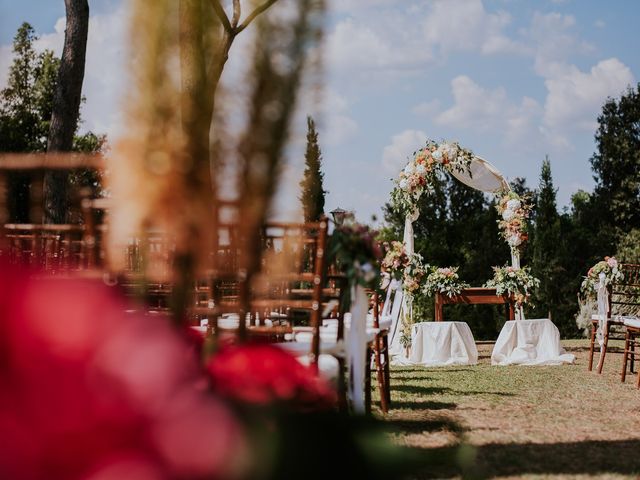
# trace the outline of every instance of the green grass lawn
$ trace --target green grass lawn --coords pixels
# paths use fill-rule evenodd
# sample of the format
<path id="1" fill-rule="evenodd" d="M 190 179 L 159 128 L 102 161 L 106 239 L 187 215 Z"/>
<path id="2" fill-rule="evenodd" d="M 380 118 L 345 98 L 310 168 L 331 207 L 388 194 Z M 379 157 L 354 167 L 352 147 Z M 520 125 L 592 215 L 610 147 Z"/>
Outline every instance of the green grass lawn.
<path id="1" fill-rule="evenodd" d="M 392 408 L 387 415 L 378 414 L 394 429 L 393 437 L 398 443 L 418 449 L 431 459 L 433 466 L 415 478 L 552 478 L 557 479 L 580 478 L 640 479 L 640 392 L 635 387 L 635 376 L 627 376 L 626 385 L 619 382 L 622 357 L 619 353 L 608 354 L 603 375 L 587 371 L 588 340 L 563 341 L 566 349 L 577 356 L 575 365 L 528 367 L 524 366 L 492 367 L 489 362 L 493 343 L 480 342 L 478 346 L 480 355 L 479 366 L 433 368 L 392 368 Z M 621 343 L 613 342 L 613 346 L 620 348 Z"/>

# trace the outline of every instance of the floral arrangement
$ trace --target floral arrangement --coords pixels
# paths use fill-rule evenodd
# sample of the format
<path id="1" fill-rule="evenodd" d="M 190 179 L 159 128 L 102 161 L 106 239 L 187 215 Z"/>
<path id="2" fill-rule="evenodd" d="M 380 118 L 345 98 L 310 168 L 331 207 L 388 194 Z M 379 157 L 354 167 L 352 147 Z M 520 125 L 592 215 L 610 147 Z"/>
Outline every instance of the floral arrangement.
<path id="1" fill-rule="evenodd" d="M 516 268 L 507 265 L 503 267 L 493 267 L 494 275 L 492 279 L 485 283 L 484 287 L 491 287 L 496 288 L 497 295 L 509 295 L 514 298 L 517 306 L 520 307 L 529 301 L 532 290 L 540 286 L 540 280 L 532 276 L 528 267 L 520 268 Z"/>
<path id="2" fill-rule="evenodd" d="M 614 282 L 617 282 L 623 279 L 624 275 L 619 269 L 618 262 L 615 257 L 606 256 L 603 260 L 597 263 L 592 267 L 589 270 L 581 285 L 581 292 L 587 297 L 595 297 L 600 281 L 600 275 L 604 273 L 604 283 L 607 286 Z"/>
<path id="3" fill-rule="evenodd" d="M 531 209 L 531 205 L 523 198 L 513 191 L 509 191 L 502 194 L 500 199 L 496 205 L 496 209 L 501 217 L 498 222 L 502 237 L 506 240 L 512 250 L 521 246 L 524 242 L 528 240 L 527 227 L 527 222 Z"/>
<path id="4" fill-rule="evenodd" d="M 339 267 L 347 277 L 351 286 L 360 285 L 369 288 L 374 288 L 378 285 L 380 276 L 380 263 L 383 256 L 383 252 L 380 243 L 376 240 L 378 232 L 365 225 L 354 222 L 349 222 L 335 228 L 329 242 L 329 258 L 336 261 Z"/>
<path id="5" fill-rule="evenodd" d="M 408 256 L 408 263 L 404 270 L 402 281 L 403 289 L 406 295 L 412 298 L 419 290 L 423 279 L 427 273 L 428 265 L 423 265 L 423 260 L 421 254 L 413 253 Z"/>
<path id="6" fill-rule="evenodd" d="M 431 140 L 427 140 L 426 146 L 416 151 L 396 180 L 394 189 L 391 194 L 392 204 L 395 210 L 404 214 L 412 214 L 416 209 L 416 205 L 423 193 L 429 190 L 438 171 L 443 168 L 461 171 L 469 170 L 472 159 L 474 155 L 471 151 L 463 148 L 456 142 L 444 142 L 439 144 Z"/>
<path id="7" fill-rule="evenodd" d="M 437 293 L 446 294 L 449 298 L 460 294 L 461 290 L 468 287 L 468 284 L 460 280 L 458 273 L 458 267 L 448 267 L 444 268 L 432 267 L 430 272 L 426 278 L 426 282 L 423 288 L 424 293 L 429 296 L 433 296 Z"/>
<path id="8" fill-rule="evenodd" d="M 384 246 L 386 253 L 381 265 L 383 270 L 388 273 L 389 273 L 392 278 L 399 280 L 403 277 L 405 268 L 409 265 L 410 261 L 409 255 L 407 254 L 404 243 L 397 241 L 392 241 L 391 243 L 385 242 Z"/>
<path id="9" fill-rule="evenodd" d="M 412 326 L 413 324 L 409 322 L 405 322 L 402 326 L 402 331 L 401 329 L 399 341 L 402 346 L 407 350 L 412 344 Z"/>

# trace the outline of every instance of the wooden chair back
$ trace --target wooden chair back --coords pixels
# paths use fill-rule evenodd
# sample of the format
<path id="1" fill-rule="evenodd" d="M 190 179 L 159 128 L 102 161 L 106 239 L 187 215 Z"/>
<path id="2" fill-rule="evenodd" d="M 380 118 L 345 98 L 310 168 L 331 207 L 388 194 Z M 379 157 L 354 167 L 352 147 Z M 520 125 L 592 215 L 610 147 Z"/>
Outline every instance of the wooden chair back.
<path id="1" fill-rule="evenodd" d="M 623 275 L 622 280 L 612 283 L 609 287 L 610 293 L 609 297 L 610 309 L 610 317 L 615 318 L 616 316 L 635 315 L 640 313 L 640 264 L 621 263 L 619 268 Z"/>

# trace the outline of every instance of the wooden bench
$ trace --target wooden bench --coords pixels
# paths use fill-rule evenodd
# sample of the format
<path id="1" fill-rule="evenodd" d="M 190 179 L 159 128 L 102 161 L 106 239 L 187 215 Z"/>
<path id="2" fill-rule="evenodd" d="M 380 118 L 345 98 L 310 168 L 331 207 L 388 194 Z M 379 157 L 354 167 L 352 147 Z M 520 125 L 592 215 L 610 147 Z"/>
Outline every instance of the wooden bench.
<path id="1" fill-rule="evenodd" d="M 449 304 L 491 304 L 506 305 L 506 316 L 507 320 L 511 320 L 515 319 L 515 311 L 513 299 L 506 295 L 497 295 L 496 288 L 474 287 L 462 289 L 460 294 L 450 297 L 444 294 L 437 292 L 435 298 L 435 321 L 443 321 L 444 317 L 443 312 L 444 305 Z"/>

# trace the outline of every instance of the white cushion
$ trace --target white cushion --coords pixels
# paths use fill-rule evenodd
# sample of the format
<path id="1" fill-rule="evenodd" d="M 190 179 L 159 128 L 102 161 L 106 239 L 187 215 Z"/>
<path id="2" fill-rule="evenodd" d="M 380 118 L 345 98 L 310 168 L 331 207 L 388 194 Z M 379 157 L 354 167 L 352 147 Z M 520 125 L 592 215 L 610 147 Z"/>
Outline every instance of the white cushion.
<path id="1" fill-rule="evenodd" d="M 321 354 L 318 359 L 318 369 L 320 376 L 335 385 L 337 385 L 339 380 L 340 365 L 338 359 L 331 355 Z M 300 363 L 306 366 L 310 366 L 310 355 L 297 357 L 297 359 Z"/>
<path id="2" fill-rule="evenodd" d="M 623 320 L 624 325 L 627 326 L 636 328 L 640 328 L 640 318 L 636 317 L 624 317 Z"/>
<path id="3" fill-rule="evenodd" d="M 390 315 L 386 315 L 379 319 L 379 326 L 380 330 L 389 330 L 391 327 L 393 319 Z"/>

